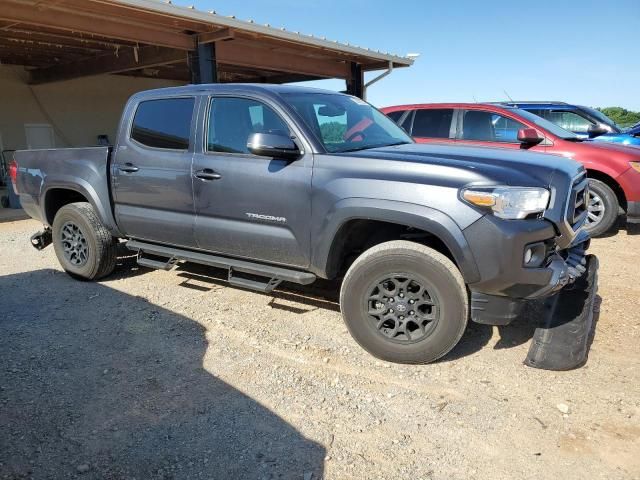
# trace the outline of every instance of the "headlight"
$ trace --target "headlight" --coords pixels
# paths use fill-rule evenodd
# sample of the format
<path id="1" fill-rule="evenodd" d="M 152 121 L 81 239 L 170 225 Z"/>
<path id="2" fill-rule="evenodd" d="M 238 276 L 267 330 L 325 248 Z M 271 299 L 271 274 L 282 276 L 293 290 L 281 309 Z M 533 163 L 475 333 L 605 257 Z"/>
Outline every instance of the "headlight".
<path id="1" fill-rule="evenodd" d="M 491 209 L 494 215 L 501 218 L 508 219 L 523 219 L 531 214 L 543 212 L 547 207 L 549 203 L 550 194 L 548 190 L 543 188 L 527 187 L 508 187 L 485 188 L 471 188 L 463 190 L 462 197 L 468 202 L 476 206 L 487 208 Z"/>

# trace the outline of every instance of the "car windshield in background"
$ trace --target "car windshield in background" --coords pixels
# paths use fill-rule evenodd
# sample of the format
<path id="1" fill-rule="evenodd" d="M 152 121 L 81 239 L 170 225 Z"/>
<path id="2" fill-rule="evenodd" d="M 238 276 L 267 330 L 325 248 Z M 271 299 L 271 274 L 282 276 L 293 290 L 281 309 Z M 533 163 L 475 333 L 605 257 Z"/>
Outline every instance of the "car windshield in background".
<path id="1" fill-rule="evenodd" d="M 412 139 L 399 127 L 385 115 L 367 103 L 355 97 L 339 94 L 311 93 L 289 93 L 282 96 L 298 113 L 315 133 L 329 153 L 339 153 L 409 143 L 413 143 Z"/>
<path id="2" fill-rule="evenodd" d="M 532 122 L 544 129 L 548 131 L 554 135 L 566 140 L 578 141 L 579 137 L 574 133 L 564 129 L 549 121 L 541 117 L 522 109 L 514 109 L 519 115 Z"/>
<path id="3" fill-rule="evenodd" d="M 602 123 L 606 125 L 611 127 L 615 133 L 621 133 L 622 128 L 617 125 L 614 121 L 601 112 L 595 109 L 587 107 L 580 107 L 597 120 Z"/>

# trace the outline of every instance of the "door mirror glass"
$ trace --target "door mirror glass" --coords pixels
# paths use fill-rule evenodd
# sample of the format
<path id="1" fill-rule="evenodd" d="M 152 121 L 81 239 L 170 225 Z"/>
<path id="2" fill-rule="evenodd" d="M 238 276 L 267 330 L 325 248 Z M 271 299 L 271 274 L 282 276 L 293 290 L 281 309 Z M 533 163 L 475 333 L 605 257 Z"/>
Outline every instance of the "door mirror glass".
<path id="1" fill-rule="evenodd" d="M 255 155 L 293 160 L 299 158 L 301 154 L 300 150 L 290 136 L 282 133 L 254 133 L 249 136 L 247 144 L 247 149 Z"/>
<path id="2" fill-rule="evenodd" d="M 531 146 L 536 145 L 543 141 L 543 138 L 539 136 L 538 132 L 533 128 L 523 128 L 518 131 L 517 138 L 520 143 L 526 146 Z"/>

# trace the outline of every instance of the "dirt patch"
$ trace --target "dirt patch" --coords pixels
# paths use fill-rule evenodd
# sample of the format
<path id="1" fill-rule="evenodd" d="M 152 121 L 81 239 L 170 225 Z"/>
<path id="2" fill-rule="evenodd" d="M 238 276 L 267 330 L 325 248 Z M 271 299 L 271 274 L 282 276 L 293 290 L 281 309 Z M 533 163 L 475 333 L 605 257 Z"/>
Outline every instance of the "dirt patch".
<path id="1" fill-rule="evenodd" d="M 51 247 L 39 253 L 29 246 L 28 237 L 40 227 L 35 221 L 0 223 L 0 478 L 124 478 L 383 479 L 640 478 L 640 350 L 640 281 L 640 238 L 624 232 L 592 243 L 601 261 L 598 322 L 587 366 L 571 372 L 548 372 L 523 367 L 538 309 L 506 328 L 471 325 L 459 346 L 441 362 L 425 366 L 399 366 L 375 360 L 357 346 L 344 328 L 330 283 L 308 289 L 292 288 L 266 295 L 229 288 L 215 271 L 195 267 L 166 273 L 139 269 L 132 258 L 123 257 L 115 274 L 100 283 L 79 283 L 61 272 Z M 559 404 L 568 406 L 568 413 L 560 412 Z"/>

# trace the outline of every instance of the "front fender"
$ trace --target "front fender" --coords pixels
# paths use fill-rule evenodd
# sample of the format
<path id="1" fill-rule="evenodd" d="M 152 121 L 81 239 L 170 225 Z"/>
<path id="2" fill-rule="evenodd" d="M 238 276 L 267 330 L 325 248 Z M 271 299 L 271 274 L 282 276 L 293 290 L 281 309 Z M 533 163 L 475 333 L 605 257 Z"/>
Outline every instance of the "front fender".
<path id="1" fill-rule="evenodd" d="M 341 227 L 351 220 L 363 219 L 387 222 L 411 227 L 428 232 L 441 240 L 447 247 L 452 254 L 467 284 L 479 281 L 479 273 L 471 250 L 461 230 L 451 217 L 438 210 L 420 205 L 397 201 L 362 198 L 349 198 L 338 201 L 327 214 L 323 223 L 313 241 L 311 269 L 318 275 L 326 278 L 332 274 L 330 264 L 333 243 Z"/>

